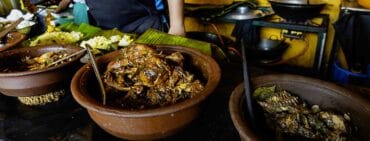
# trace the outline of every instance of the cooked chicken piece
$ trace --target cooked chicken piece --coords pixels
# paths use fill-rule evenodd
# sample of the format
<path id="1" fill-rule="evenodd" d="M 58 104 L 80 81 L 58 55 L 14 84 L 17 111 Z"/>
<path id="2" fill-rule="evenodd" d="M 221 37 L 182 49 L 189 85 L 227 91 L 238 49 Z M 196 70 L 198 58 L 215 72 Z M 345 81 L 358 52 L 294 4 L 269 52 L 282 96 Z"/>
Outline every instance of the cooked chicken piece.
<path id="1" fill-rule="evenodd" d="M 157 53 L 156 50 L 151 47 L 143 45 L 134 45 L 136 46 L 127 47 L 122 50 L 122 54 L 118 59 L 113 61 L 108 64 L 106 72 L 104 74 L 104 82 L 109 86 L 117 90 L 126 92 L 125 98 L 121 99 L 121 102 L 127 104 L 120 104 L 124 107 L 129 108 L 141 108 L 161 106 L 175 103 L 187 98 L 191 98 L 204 89 L 203 86 L 199 80 L 195 79 L 194 75 L 182 69 L 184 58 L 181 53 L 175 52 L 167 56 L 161 53 Z"/>

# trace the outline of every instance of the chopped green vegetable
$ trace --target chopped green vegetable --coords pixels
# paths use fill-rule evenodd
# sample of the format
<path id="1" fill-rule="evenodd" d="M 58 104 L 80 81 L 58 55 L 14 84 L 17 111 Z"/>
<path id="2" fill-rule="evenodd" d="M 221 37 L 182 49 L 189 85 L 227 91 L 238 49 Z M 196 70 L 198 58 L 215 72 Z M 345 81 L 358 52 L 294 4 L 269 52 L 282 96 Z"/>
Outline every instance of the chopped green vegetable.
<path id="1" fill-rule="evenodd" d="M 264 100 L 269 97 L 271 97 L 271 95 L 275 94 L 276 86 L 274 85 L 275 86 L 267 87 L 258 87 L 253 93 L 253 97 L 257 99 L 258 100 Z"/>

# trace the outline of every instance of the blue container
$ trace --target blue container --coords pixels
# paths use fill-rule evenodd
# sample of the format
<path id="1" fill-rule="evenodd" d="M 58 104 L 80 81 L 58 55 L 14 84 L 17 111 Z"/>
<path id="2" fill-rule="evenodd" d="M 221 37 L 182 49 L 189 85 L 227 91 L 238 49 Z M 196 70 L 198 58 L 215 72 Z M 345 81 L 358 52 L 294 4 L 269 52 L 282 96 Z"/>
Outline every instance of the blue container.
<path id="1" fill-rule="evenodd" d="M 358 73 L 354 73 L 348 70 L 344 69 L 339 66 L 339 62 L 337 61 L 336 60 L 333 66 L 333 72 L 332 79 L 337 82 L 344 84 L 350 84 L 361 85 L 370 86 L 370 63 L 368 66 L 368 70 L 367 74 Z"/>

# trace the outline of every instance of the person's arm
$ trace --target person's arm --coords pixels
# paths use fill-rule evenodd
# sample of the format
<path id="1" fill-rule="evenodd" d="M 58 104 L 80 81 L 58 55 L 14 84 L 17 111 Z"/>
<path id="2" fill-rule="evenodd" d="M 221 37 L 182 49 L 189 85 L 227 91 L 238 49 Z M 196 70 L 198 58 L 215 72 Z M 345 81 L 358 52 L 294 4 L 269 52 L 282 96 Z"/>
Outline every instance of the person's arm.
<path id="1" fill-rule="evenodd" d="M 167 0 L 168 5 L 169 9 L 170 24 L 170 28 L 168 32 L 169 34 L 178 35 L 184 36 L 185 35 L 184 18 L 184 13 L 183 9 L 184 4 L 184 0 Z"/>
<path id="2" fill-rule="evenodd" d="M 61 0 L 58 5 L 57 9 L 55 11 L 56 13 L 60 13 L 61 11 L 65 10 L 72 1 L 73 0 Z"/>

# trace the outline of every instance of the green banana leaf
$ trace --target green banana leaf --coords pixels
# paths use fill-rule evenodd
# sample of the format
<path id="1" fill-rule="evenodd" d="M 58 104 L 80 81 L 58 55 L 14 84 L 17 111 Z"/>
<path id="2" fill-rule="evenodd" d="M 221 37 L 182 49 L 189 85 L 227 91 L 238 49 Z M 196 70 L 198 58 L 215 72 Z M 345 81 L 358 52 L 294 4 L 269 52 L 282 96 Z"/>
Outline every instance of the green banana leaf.
<path id="1" fill-rule="evenodd" d="M 98 27 L 93 26 L 85 23 L 83 23 L 79 25 L 77 25 L 72 22 L 67 22 L 69 23 L 65 23 L 57 27 L 64 31 L 69 31 L 67 32 L 73 31 L 77 31 L 83 33 L 84 35 L 83 39 L 87 39 L 95 36 L 101 31 L 102 31 L 102 29 Z"/>
<path id="2" fill-rule="evenodd" d="M 149 29 L 145 32 L 140 36 L 139 36 L 137 40 L 135 40 L 135 43 L 141 44 L 158 45 L 167 45 L 180 46 L 193 48 L 202 52 L 206 54 L 211 56 L 212 55 L 211 44 L 206 42 L 196 40 L 187 38 L 181 36 L 171 35 L 164 32 L 159 31 L 154 29 Z"/>
<path id="3" fill-rule="evenodd" d="M 98 33 L 98 36 L 103 36 L 107 38 L 110 38 L 112 36 L 118 35 L 122 37 L 122 36 L 127 35 L 131 37 L 132 39 L 136 39 L 137 35 L 132 33 L 124 33 L 117 29 L 112 29 L 110 30 L 103 30 Z"/>

